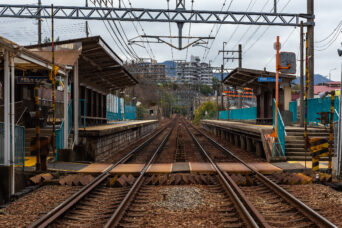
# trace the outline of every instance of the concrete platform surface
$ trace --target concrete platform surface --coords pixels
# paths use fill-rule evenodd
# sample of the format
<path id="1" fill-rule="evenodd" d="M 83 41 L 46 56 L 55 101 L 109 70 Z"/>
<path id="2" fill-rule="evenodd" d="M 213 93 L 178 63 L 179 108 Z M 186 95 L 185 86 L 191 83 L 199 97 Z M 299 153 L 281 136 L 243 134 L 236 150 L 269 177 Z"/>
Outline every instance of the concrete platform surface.
<path id="1" fill-rule="evenodd" d="M 311 169 L 312 167 L 312 161 L 289 161 L 285 162 L 281 162 L 271 163 L 275 166 L 282 169 L 287 171 L 300 170 Z M 322 169 L 327 169 L 328 167 L 328 161 L 320 161 L 319 164 L 319 168 Z"/>
<path id="2" fill-rule="evenodd" d="M 131 128 L 139 127 L 155 123 L 159 122 L 156 120 L 144 120 L 142 121 L 124 121 L 106 124 L 104 125 L 92 126 L 84 128 L 80 128 L 79 131 L 81 135 L 95 135 L 100 136 L 104 134 L 108 134 L 120 131 L 127 130 Z"/>

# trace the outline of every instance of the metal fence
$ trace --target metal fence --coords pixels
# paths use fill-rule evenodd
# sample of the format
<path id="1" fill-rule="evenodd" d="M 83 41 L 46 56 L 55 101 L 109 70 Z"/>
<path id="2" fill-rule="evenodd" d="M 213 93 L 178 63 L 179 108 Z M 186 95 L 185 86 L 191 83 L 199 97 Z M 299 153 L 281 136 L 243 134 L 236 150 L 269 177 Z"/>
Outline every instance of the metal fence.
<path id="1" fill-rule="evenodd" d="M 257 117 L 257 110 L 256 106 L 251 108 L 235 109 L 227 111 L 220 111 L 219 115 L 219 119 L 226 120 L 255 120 Z"/>
<path id="2" fill-rule="evenodd" d="M 317 98 L 308 99 L 308 113 L 307 117 L 308 119 L 308 123 L 321 123 L 320 119 L 320 115 L 317 113 L 324 112 L 330 112 L 331 104 L 331 97 L 327 97 L 323 99 Z M 297 122 L 297 114 L 300 109 L 297 108 L 297 103 L 297 101 L 290 102 L 290 110 L 293 114 L 293 122 Z M 338 96 L 335 96 L 334 107 L 336 111 L 334 117 L 334 121 L 338 121 L 338 117 L 339 107 L 340 100 Z M 305 113 L 305 102 L 304 104 L 303 113 Z"/>
<path id="3" fill-rule="evenodd" d="M 24 166 L 25 162 L 25 128 L 21 126 L 17 126 L 16 124 L 15 129 L 15 164 L 19 166 Z M 0 164 L 4 165 L 4 123 L 0 123 Z M 12 137 L 11 135 L 11 139 L 12 141 Z"/>
<path id="4" fill-rule="evenodd" d="M 65 125 L 66 125 L 64 120 L 63 120 L 60 126 L 60 128 L 56 130 L 56 151 L 57 151 L 64 148 L 64 129 Z M 68 106 L 68 121 L 67 125 L 68 129 L 68 137 L 70 133 L 72 128 L 72 103 L 73 105 L 72 99 Z M 56 154 L 56 158 L 58 161 L 58 154 Z"/>

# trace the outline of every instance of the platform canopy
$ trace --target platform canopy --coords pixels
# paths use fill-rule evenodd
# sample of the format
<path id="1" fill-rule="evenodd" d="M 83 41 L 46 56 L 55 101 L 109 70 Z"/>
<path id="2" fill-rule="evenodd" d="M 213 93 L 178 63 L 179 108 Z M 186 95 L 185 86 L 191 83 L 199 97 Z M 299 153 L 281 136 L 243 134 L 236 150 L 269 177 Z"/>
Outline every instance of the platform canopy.
<path id="1" fill-rule="evenodd" d="M 79 71 L 79 81 L 81 85 L 84 85 L 106 93 L 112 90 L 122 89 L 137 84 L 138 82 L 126 69 L 123 64 L 123 62 L 120 58 L 100 36 L 96 36 L 94 37 L 82 38 L 55 42 L 55 61 L 60 64 L 72 66 L 78 61 Z M 44 58 L 51 59 L 51 43 L 47 43 L 45 44 L 29 46 L 27 47 Z"/>
<path id="2" fill-rule="evenodd" d="M 15 68 L 21 70 L 25 71 L 28 70 L 35 70 L 33 71 L 40 70 L 51 70 L 52 66 L 51 61 L 15 43 L 5 38 L 0 36 L 0 49 L 9 51 L 10 53 L 14 55 L 14 58 Z M 63 65 L 58 65 L 59 67 L 59 72 L 58 70 L 59 75 L 65 75 L 66 71 Z M 2 69 L 3 65 L 4 64 L 0 64 L 0 69 Z"/>
<path id="3" fill-rule="evenodd" d="M 229 86 L 240 88 L 246 87 L 251 88 L 256 88 L 266 86 L 270 83 L 274 84 L 275 80 L 276 74 L 275 72 L 271 72 L 259 70 L 250 69 L 242 68 L 237 68 L 227 75 L 227 76 L 223 81 L 223 83 Z M 294 75 L 283 74 L 279 74 L 279 78 L 284 82 L 290 82 L 296 78 L 296 76 Z"/>

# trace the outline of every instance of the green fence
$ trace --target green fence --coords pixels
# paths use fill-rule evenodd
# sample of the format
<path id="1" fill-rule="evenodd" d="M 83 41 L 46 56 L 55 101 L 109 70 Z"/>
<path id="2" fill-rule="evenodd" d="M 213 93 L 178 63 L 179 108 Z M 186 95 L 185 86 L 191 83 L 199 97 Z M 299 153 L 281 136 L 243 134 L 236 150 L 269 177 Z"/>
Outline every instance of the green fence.
<path id="1" fill-rule="evenodd" d="M 291 101 L 289 104 L 289 109 L 291 113 L 292 111 L 292 119 L 293 123 L 296 123 L 297 121 L 297 101 Z"/>
<path id="2" fill-rule="evenodd" d="M 272 149 L 273 156 L 285 156 L 285 137 L 286 133 L 285 130 L 285 126 L 280 112 L 278 107 L 277 116 L 277 130 L 278 142 L 275 143 L 280 145 L 281 153 L 275 154 L 277 150 L 276 148 L 278 147 L 274 146 Z M 273 100 L 273 129 L 275 129 L 275 100 Z"/>
<path id="3" fill-rule="evenodd" d="M 15 164 L 19 166 L 24 166 L 25 158 L 25 128 L 21 126 L 15 126 Z M 4 123 L 0 123 L 0 164 L 4 164 Z M 11 139 L 12 141 L 12 137 L 11 135 Z"/>
<path id="4" fill-rule="evenodd" d="M 229 110 L 229 112 L 227 111 L 220 111 L 219 115 L 219 119 L 224 120 L 255 120 L 257 117 L 257 110 L 256 106 L 251 108 L 237 109 Z"/>

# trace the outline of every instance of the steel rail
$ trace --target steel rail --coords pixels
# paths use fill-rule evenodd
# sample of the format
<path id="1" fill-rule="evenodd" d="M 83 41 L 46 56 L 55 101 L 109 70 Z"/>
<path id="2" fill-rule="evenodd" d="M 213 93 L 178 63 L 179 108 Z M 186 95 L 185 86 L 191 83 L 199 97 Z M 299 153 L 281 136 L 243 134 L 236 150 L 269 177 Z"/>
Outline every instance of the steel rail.
<path id="1" fill-rule="evenodd" d="M 162 128 L 145 141 L 135 148 L 128 153 L 117 162 L 111 166 L 106 169 L 105 171 L 95 178 L 88 184 L 75 193 L 59 205 L 42 217 L 30 225 L 29 228 L 46 227 L 58 218 L 83 198 L 91 191 L 101 183 L 108 177 L 110 176 L 110 171 L 120 164 L 125 162 L 138 151 L 147 145 L 167 128 L 167 125 Z"/>
<path id="2" fill-rule="evenodd" d="M 233 187 L 227 181 L 224 176 L 222 171 L 221 170 L 212 159 L 207 152 L 199 142 L 197 139 L 189 129 L 187 125 L 185 123 L 184 125 L 189 134 L 200 149 L 201 151 L 206 157 L 214 168 L 218 175 L 219 175 L 220 181 L 230 196 L 241 215 L 243 215 L 242 218 L 249 226 L 250 227 L 259 227 L 259 226 L 248 210 L 233 189 Z"/>
<path id="3" fill-rule="evenodd" d="M 293 206 L 309 219 L 315 224 L 321 227 L 328 227 L 337 228 L 337 226 L 308 206 L 295 197 L 280 186 L 275 183 L 259 172 L 250 166 L 229 150 L 213 139 L 212 138 L 195 127 L 192 127 L 197 131 L 205 137 L 210 141 L 216 146 L 227 153 L 245 166 L 254 174 L 255 174 L 258 179 L 282 198 Z"/>
<path id="4" fill-rule="evenodd" d="M 104 227 L 104 228 L 117 227 L 124 214 L 124 213 L 128 207 L 130 202 L 131 202 L 143 183 L 144 179 L 144 176 L 146 172 L 152 163 L 155 159 L 157 155 L 161 150 L 169 138 L 171 134 L 174 129 L 176 124 L 174 124 L 168 133 L 164 138 L 162 142 L 161 142 L 149 161 L 144 167 L 141 171 L 138 177 L 129 191 L 116 209 L 115 211 L 111 217 L 107 222 Z"/>

